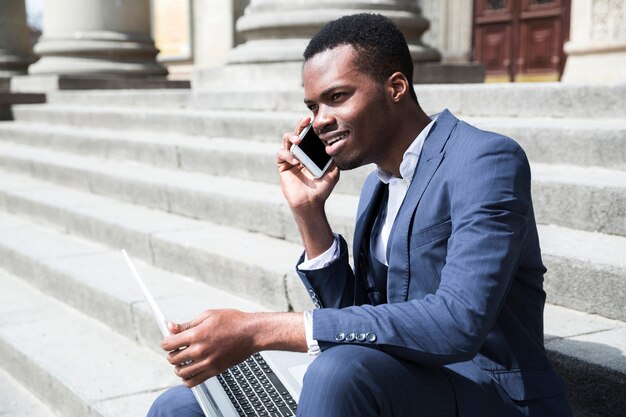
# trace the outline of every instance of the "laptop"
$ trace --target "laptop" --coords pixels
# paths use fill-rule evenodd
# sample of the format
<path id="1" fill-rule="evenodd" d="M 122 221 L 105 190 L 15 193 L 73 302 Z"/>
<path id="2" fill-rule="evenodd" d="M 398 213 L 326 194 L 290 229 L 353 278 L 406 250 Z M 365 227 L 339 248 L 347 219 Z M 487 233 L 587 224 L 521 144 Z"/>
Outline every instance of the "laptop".
<path id="1" fill-rule="evenodd" d="M 295 416 L 304 374 L 309 364 L 313 359 L 305 353 L 299 353 L 279 351 L 265 351 L 253 355 L 242 363 L 225 371 L 221 374 L 208 380 L 192 389 L 194 395 L 206 417 L 220 417 L 259 416 L 284 417 Z M 149 306 L 163 336 L 170 335 L 165 317 L 125 250 L 121 251 Z"/>

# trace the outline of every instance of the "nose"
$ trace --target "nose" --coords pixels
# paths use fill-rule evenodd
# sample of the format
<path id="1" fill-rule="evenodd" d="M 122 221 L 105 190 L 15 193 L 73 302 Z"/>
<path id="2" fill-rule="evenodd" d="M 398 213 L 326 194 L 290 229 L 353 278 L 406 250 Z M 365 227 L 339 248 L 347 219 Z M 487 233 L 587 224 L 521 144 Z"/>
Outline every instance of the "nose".
<path id="1" fill-rule="evenodd" d="M 313 121 L 313 127 L 315 131 L 319 134 L 329 130 L 336 124 L 336 120 L 330 106 L 320 105 Z"/>

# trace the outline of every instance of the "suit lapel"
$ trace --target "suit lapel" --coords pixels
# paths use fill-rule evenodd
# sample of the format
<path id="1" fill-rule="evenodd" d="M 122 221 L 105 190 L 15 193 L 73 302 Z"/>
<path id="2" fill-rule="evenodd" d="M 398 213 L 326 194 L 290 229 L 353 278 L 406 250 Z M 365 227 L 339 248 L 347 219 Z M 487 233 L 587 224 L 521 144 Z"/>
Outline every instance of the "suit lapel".
<path id="1" fill-rule="evenodd" d="M 396 218 L 389 238 L 387 258 L 389 265 L 387 293 L 389 302 L 400 302 L 407 300 L 410 277 L 409 239 L 413 225 L 414 214 L 426 189 L 445 156 L 445 146 L 450 135 L 459 120 L 454 117 L 448 110 L 444 110 L 438 117 L 424 143 L 417 167 L 410 186 Z"/>

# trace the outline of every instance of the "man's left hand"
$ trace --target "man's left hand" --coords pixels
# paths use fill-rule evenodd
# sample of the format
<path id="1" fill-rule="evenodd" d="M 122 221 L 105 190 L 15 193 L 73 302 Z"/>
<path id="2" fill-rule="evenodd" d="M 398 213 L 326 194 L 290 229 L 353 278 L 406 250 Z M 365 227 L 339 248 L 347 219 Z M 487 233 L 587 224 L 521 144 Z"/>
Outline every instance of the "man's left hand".
<path id="1" fill-rule="evenodd" d="M 185 386 L 192 387 L 197 385 L 248 358 L 254 351 L 253 344 L 247 328 L 250 321 L 247 314 L 237 310 L 207 310 L 195 319 L 187 323 L 181 324 L 168 323 L 172 335 L 164 338 L 161 345 L 163 349 L 169 352 L 168 361 L 175 366 L 175 373 L 182 379 Z"/>

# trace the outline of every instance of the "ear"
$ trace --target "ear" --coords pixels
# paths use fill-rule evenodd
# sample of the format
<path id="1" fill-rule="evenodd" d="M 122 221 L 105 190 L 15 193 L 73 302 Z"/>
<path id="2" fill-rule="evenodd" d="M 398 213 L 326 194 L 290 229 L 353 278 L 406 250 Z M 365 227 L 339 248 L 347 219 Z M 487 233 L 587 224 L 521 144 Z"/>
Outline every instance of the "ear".
<path id="1" fill-rule="evenodd" d="M 400 72 L 394 72 L 388 79 L 388 89 L 391 98 L 393 102 L 400 102 L 409 92 L 409 83 L 405 76 Z"/>

